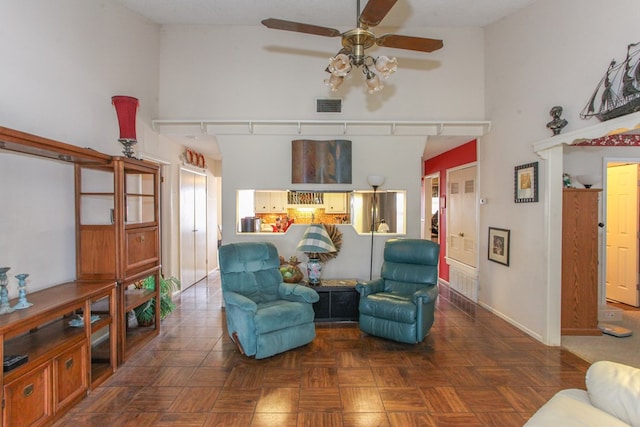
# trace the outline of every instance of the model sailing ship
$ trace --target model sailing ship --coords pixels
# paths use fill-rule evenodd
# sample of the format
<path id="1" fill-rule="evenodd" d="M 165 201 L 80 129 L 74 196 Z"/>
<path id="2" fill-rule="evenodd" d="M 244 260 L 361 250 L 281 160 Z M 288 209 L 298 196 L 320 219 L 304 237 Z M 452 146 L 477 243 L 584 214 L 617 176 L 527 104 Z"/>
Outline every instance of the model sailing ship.
<path id="1" fill-rule="evenodd" d="M 640 110 L 640 42 L 628 45 L 626 59 L 619 64 L 612 60 L 603 78 L 580 115 L 583 120 L 594 116 L 603 121 L 635 112 Z"/>

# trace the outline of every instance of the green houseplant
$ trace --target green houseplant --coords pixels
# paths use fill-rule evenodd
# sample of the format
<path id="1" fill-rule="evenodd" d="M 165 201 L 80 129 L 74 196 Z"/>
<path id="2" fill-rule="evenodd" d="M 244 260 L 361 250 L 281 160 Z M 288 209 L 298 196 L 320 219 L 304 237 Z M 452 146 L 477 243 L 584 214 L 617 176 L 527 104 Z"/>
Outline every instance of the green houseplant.
<path id="1" fill-rule="evenodd" d="M 160 317 L 162 321 L 177 307 L 172 300 L 172 294 L 181 288 L 181 282 L 175 277 L 166 278 L 160 275 Z M 153 298 L 134 309 L 135 315 L 139 325 L 146 326 L 152 324 L 155 317 L 156 298 Z M 155 290 L 155 276 L 149 276 L 141 282 L 140 289 Z"/>

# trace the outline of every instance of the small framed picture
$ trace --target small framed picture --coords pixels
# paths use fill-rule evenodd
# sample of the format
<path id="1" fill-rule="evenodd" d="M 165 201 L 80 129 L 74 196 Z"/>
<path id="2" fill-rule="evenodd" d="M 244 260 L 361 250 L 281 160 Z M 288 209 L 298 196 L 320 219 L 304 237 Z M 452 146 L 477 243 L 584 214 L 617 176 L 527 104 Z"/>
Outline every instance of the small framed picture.
<path id="1" fill-rule="evenodd" d="M 509 266 L 510 233 L 510 230 L 491 227 L 489 227 L 488 254 L 488 259 L 495 262 L 508 266 Z"/>
<path id="2" fill-rule="evenodd" d="M 519 203 L 538 202 L 538 162 L 536 162 L 515 166 L 515 177 L 514 181 L 515 191 L 515 197 L 514 202 Z"/>

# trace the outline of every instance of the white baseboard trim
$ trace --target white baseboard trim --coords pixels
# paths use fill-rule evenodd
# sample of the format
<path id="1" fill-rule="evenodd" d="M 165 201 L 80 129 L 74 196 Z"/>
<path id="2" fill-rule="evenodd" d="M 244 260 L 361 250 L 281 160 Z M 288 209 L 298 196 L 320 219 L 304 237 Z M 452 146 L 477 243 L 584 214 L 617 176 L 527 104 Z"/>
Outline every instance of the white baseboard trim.
<path id="1" fill-rule="evenodd" d="M 517 328 L 521 330 L 535 339 L 546 345 L 549 344 L 545 343 L 543 337 L 539 334 L 529 329 L 523 325 L 506 315 L 501 312 L 496 310 L 482 302 L 477 303 L 483 308 Z"/>

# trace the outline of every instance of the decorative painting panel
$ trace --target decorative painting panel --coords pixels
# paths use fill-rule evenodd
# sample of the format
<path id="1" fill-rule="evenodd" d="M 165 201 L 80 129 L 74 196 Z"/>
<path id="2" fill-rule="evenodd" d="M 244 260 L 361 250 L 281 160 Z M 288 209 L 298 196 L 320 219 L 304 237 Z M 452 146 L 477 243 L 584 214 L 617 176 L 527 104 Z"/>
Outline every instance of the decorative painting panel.
<path id="1" fill-rule="evenodd" d="M 348 184 L 352 183 L 352 152 L 350 140 L 328 140 L 324 141 L 308 140 L 292 140 L 292 183 L 335 184 Z"/>

